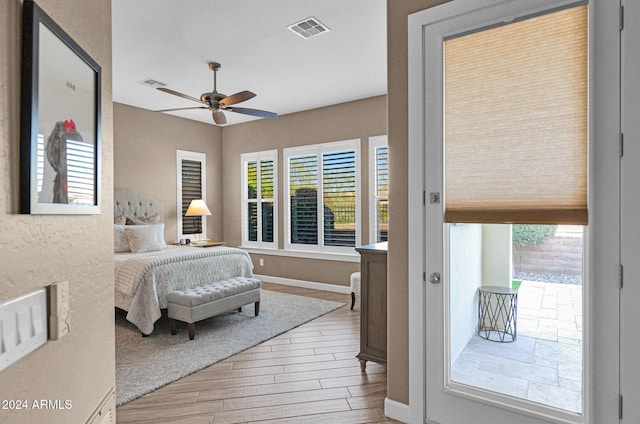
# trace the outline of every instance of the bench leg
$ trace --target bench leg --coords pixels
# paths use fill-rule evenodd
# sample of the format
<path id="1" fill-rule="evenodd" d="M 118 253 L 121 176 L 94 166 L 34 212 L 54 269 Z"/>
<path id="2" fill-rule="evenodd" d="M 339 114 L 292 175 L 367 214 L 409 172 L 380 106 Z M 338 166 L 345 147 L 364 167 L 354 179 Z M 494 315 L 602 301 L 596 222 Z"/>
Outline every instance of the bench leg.
<path id="1" fill-rule="evenodd" d="M 351 295 L 351 310 L 355 309 L 354 308 L 355 300 L 355 294 L 352 290 Z"/>
<path id="2" fill-rule="evenodd" d="M 169 319 L 168 321 L 169 325 L 170 333 L 171 335 L 175 335 L 176 333 L 176 323 L 174 319 L 170 318 Z"/>
<path id="3" fill-rule="evenodd" d="M 188 323 L 188 332 L 189 338 L 190 340 L 194 340 L 195 328 L 195 323 Z"/>
<path id="4" fill-rule="evenodd" d="M 256 301 L 254 305 L 255 309 L 255 316 L 257 317 L 259 315 L 260 305 L 260 301 L 257 302 Z"/>

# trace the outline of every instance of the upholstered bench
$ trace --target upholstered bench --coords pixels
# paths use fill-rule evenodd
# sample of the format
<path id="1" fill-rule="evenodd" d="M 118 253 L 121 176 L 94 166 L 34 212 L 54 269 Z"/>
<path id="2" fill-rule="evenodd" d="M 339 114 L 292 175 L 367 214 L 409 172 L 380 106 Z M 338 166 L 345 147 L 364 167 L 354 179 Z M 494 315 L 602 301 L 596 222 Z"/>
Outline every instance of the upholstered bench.
<path id="1" fill-rule="evenodd" d="M 173 291 L 167 294 L 169 326 L 172 335 L 176 335 L 176 320 L 187 322 L 189 339 L 193 341 L 195 332 L 195 322 L 208 318 L 236 309 L 241 312 L 241 307 L 251 303 L 255 303 L 255 316 L 259 315 L 261 281 L 254 278 L 244 277 L 234 277 L 229 279 L 193 287 Z"/>

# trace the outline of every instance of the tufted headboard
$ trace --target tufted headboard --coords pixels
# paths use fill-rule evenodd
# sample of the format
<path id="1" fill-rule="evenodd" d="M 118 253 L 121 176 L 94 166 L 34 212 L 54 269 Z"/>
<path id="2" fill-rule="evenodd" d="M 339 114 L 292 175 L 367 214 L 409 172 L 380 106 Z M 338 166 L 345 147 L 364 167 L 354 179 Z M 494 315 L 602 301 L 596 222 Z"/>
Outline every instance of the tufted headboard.
<path id="1" fill-rule="evenodd" d="M 143 193 L 131 190 L 116 188 L 114 192 L 114 216 L 124 215 L 130 217 L 143 218 L 157 214 L 160 216 L 160 221 L 163 221 L 162 203 L 150 197 Z"/>

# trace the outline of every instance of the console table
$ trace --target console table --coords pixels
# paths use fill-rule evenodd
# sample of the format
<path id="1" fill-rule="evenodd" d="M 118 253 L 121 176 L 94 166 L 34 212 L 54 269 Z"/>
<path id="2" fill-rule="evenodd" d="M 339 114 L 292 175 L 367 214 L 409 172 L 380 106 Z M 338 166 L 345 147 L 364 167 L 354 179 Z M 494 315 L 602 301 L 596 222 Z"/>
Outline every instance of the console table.
<path id="1" fill-rule="evenodd" d="M 361 300 L 360 353 L 356 356 L 360 360 L 361 370 L 365 370 L 367 361 L 371 361 L 386 365 L 387 350 L 387 242 L 383 242 L 355 248 L 361 255 Z"/>

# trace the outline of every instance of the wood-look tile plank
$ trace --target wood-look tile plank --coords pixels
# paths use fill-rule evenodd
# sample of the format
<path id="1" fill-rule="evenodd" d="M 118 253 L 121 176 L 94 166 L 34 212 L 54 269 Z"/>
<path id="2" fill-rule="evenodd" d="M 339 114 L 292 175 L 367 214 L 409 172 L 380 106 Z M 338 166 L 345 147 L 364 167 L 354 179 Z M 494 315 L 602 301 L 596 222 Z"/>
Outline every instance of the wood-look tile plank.
<path id="1" fill-rule="evenodd" d="M 347 398 L 347 401 L 352 409 L 364 409 L 380 407 L 380 408 L 384 408 L 384 400 L 386 396 L 386 390 L 384 394 L 377 394 L 368 396 L 364 396 Z"/>
<path id="2" fill-rule="evenodd" d="M 212 424 L 213 420 L 213 413 L 202 414 L 185 416 L 179 417 L 157 418 L 138 420 L 132 421 L 124 420 L 118 411 L 116 415 L 117 424 L 177 424 L 175 423 L 184 424 Z"/>
<path id="3" fill-rule="evenodd" d="M 348 389 L 351 396 L 354 397 L 370 396 L 378 394 L 386 394 L 386 382 L 381 382 L 379 383 L 372 383 L 363 385 L 349 386 Z"/>
<path id="4" fill-rule="evenodd" d="M 266 367 L 251 369 L 245 369 L 213 370 L 209 371 L 203 370 L 190 375 L 180 380 L 180 383 L 188 383 L 200 381 L 208 381 L 219 380 L 234 379 L 244 377 L 252 377 L 266 375 L 275 375 L 284 373 L 284 366 L 272 366 L 270 367 Z"/>
<path id="5" fill-rule="evenodd" d="M 339 387 L 344 386 L 361 385 L 382 382 L 386 382 L 386 374 L 369 374 L 363 373 L 362 375 L 356 376 L 339 377 L 335 378 L 321 379 L 320 382 L 323 388 Z"/>
<path id="6" fill-rule="evenodd" d="M 223 405 L 223 411 L 264 407 L 301 403 L 315 401 L 327 400 L 344 398 L 348 398 L 350 394 L 346 388 L 340 388 L 312 390 L 256 396 L 231 399 L 224 400 Z"/>
<path id="7" fill-rule="evenodd" d="M 331 361 L 335 358 L 330 354 L 326 354 L 322 355 L 310 355 L 298 357 L 286 357 L 260 360 L 240 361 L 234 361 L 234 369 L 252 368 L 277 365 L 283 365 L 302 364 L 327 361 Z"/>
<path id="8" fill-rule="evenodd" d="M 299 418 L 308 415 L 320 414 L 341 411 L 346 411 L 350 410 L 348 403 L 345 399 L 337 399 L 286 405 L 255 408 L 231 411 L 218 412 L 214 413 L 214 424 L 229 424 L 269 419 L 298 417 Z"/>
<path id="9" fill-rule="evenodd" d="M 353 410 L 342 412 L 328 413 L 293 417 L 277 419 L 273 419 L 254 421 L 249 421 L 249 424 L 325 424 L 329 423 L 344 424 L 360 424 L 386 422 L 387 418 L 384 414 L 383 408 L 372 408 L 374 409 Z M 388 421 L 393 422 L 397 423 L 397 421 Z"/>
<path id="10" fill-rule="evenodd" d="M 287 350 L 306 349 L 311 348 L 313 349 L 321 347 L 329 347 L 336 346 L 353 345 L 358 346 L 358 352 L 359 350 L 359 342 L 357 337 L 352 340 L 330 340 L 314 342 L 305 343 L 274 345 L 270 347 L 274 351 Z"/>
<path id="11" fill-rule="evenodd" d="M 219 400 L 258 396 L 267 394 L 292 393 L 309 390 L 313 390 L 322 389 L 319 380 L 306 380 L 304 381 L 257 385 L 251 386 L 230 388 L 226 387 L 210 390 L 204 390 L 199 392 L 198 401 L 202 401 Z"/>
<path id="12" fill-rule="evenodd" d="M 317 354 L 314 349 L 298 349 L 296 350 L 286 350 L 265 352 L 251 353 L 241 353 L 234 355 L 233 362 L 248 361 L 267 359 L 282 358 L 301 356 L 309 356 Z"/>
<path id="13" fill-rule="evenodd" d="M 119 410 L 123 410 L 139 408 L 144 408 L 169 405 L 193 403 L 197 401 L 198 397 L 198 392 L 177 393 L 179 394 L 172 393 L 170 394 L 155 394 L 155 392 L 129 402 L 119 407 Z"/>
<path id="14" fill-rule="evenodd" d="M 157 419 L 173 417 L 177 423 L 178 418 L 186 417 L 192 415 L 197 415 L 212 414 L 221 411 L 223 403 L 222 401 L 211 401 L 209 402 L 199 402 L 187 404 L 170 405 L 156 406 L 152 408 L 144 408 L 122 409 L 117 409 L 117 421 L 118 423 L 152 419 Z"/>
<path id="15" fill-rule="evenodd" d="M 289 364 L 284 364 L 285 373 L 316 370 L 338 368 L 342 368 L 351 367 L 355 365 L 359 365 L 359 361 L 355 358 L 351 358 L 353 359 L 337 360 L 327 359 L 323 361 L 310 361 L 305 363 Z M 323 354 L 325 355 L 317 355 L 317 357 L 322 357 L 331 356 L 333 359 L 333 355 Z"/>
<path id="16" fill-rule="evenodd" d="M 265 375 L 263 376 L 253 376 L 247 377 L 226 379 L 207 381 L 198 381 L 190 383 L 184 383 L 180 381 L 172 383 L 157 390 L 158 393 L 166 394 L 167 393 L 180 393 L 192 391 L 200 392 L 199 391 L 225 387 L 237 387 L 275 383 L 274 375 Z"/>
<path id="17" fill-rule="evenodd" d="M 313 349 L 316 354 L 333 353 L 336 359 L 344 359 L 346 354 L 346 357 L 355 357 L 360 350 L 359 344 L 351 343 L 342 345 L 323 347 L 318 347 Z M 336 354 L 341 354 L 339 358 Z"/>
<path id="18" fill-rule="evenodd" d="M 355 365 L 350 367 L 312 370 L 308 371 L 288 372 L 283 374 L 279 374 L 274 376 L 277 383 L 286 382 L 310 380 L 317 380 L 337 377 L 354 376 L 358 376 L 363 374 L 359 365 Z M 385 370 L 382 366 L 378 365 L 376 366 L 367 366 L 366 374 L 385 373 Z"/>

